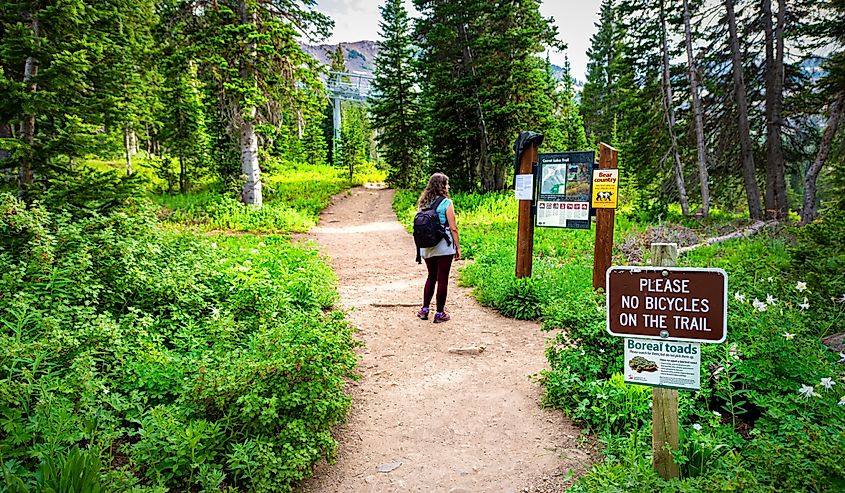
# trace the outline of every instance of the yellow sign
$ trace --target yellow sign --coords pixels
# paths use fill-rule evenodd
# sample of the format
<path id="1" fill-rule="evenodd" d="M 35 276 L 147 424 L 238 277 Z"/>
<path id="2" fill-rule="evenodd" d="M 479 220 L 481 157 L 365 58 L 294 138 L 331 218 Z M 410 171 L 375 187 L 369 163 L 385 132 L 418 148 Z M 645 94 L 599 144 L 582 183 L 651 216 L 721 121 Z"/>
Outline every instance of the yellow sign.
<path id="1" fill-rule="evenodd" d="M 613 209 L 617 208 L 618 180 L 618 169 L 594 169 L 592 179 L 592 208 L 608 208 Z"/>

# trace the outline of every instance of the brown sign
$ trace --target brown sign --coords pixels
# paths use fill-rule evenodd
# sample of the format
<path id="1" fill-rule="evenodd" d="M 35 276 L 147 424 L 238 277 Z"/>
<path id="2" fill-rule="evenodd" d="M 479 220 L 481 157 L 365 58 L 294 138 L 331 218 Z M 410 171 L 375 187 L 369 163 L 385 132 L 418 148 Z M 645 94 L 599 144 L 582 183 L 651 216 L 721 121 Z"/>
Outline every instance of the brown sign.
<path id="1" fill-rule="evenodd" d="M 704 269 L 661 267 L 611 267 L 607 272 L 607 331 L 616 336 L 710 343 L 721 343 L 726 339 L 727 313 L 727 275 L 723 269 Z"/>

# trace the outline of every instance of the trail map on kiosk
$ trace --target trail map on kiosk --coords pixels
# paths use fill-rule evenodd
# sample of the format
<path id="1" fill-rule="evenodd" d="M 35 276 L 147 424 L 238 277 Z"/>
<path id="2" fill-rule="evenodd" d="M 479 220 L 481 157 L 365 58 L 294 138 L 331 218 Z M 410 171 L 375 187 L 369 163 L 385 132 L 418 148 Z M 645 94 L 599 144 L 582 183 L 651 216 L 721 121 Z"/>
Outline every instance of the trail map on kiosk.
<path id="1" fill-rule="evenodd" d="M 594 151 L 581 152 L 543 153 L 538 155 L 539 177 L 539 191 L 537 203 L 536 226 L 543 227 L 555 227 L 581 229 L 590 229 L 590 219 L 591 180 L 595 157 Z"/>

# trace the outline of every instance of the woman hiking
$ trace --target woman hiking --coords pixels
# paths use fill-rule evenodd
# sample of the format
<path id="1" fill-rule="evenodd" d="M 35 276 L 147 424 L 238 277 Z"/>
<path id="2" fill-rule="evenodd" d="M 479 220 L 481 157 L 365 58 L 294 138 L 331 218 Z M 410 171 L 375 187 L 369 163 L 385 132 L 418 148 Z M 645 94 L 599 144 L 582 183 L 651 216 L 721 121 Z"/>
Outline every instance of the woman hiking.
<path id="1" fill-rule="evenodd" d="M 423 320 L 427 320 L 430 312 L 430 304 L 436 292 L 436 310 L 433 320 L 434 324 L 450 321 L 450 316 L 445 311 L 449 275 L 453 258 L 457 260 L 461 258 L 460 244 L 453 204 L 448 194 L 449 187 L 447 175 L 440 173 L 434 173 L 430 178 L 428 184 L 418 200 L 418 210 L 432 207 L 437 201 L 436 211 L 449 239 L 441 239 L 437 245 L 429 248 L 420 248 L 420 255 L 425 261 L 427 269 L 427 277 L 423 293 L 423 305 L 416 315 Z"/>

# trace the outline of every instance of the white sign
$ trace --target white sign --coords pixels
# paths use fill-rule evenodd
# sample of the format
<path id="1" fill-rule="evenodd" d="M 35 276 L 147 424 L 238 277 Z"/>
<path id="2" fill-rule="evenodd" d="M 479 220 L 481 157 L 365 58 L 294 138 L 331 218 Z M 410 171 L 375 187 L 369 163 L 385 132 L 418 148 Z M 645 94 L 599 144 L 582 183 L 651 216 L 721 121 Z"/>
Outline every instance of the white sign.
<path id="1" fill-rule="evenodd" d="M 644 339 L 624 338 L 624 345 L 624 380 L 628 383 L 686 390 L 700 390 L 700 372 L 701 352 L 699 343 Z"/>
<path id="2" fill-rule="evenodd" d="M 516 175 L 515 186 L 515 192 L 516 200 L 533 200 L 533 189 L 534 175 L 530 174 L 522 174 L 520 175 Z"/>
<path id="3" fill-rule="evenodd" d="M 582 222 L 586 221 L 589 226 L 590 215 L 589 202 L 566 202 L 554 200 L 538 200 L 537 205 L 537 215 L 536 226 L 568 227 L 570 222 L 577 221 Z"/>

